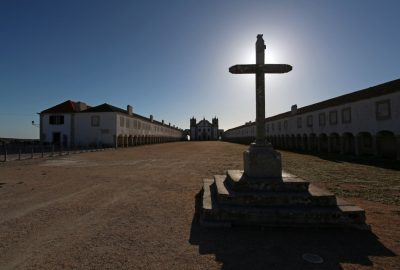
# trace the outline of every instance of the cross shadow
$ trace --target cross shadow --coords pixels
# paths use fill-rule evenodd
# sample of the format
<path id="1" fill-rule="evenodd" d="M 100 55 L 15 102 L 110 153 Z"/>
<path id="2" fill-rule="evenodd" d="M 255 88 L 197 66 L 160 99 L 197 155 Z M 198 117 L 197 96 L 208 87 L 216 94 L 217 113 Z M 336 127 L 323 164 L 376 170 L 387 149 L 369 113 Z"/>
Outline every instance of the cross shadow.
<path id="1" fill-rule="evenodd" d="M 267 228 L 263 229 L 245 228 L 204 228 L 199 223 L 200 192 L 196 197 L 195 212 L 192 223 L 189 242 L 193 245 L 199 245 L 199 254 L 215 254 L 216 261 L 222 263 L 221 269 L 338 269 L 342 269 L 340 263 L 348 263 L 369 266 L 373 265 L 368 256 L 396 256 L 393 252 L 385 247 L 372 232 L 353 229 L 314 229 L 292 228 Z M 314 264 L 304 261 L 302 255 L 306 253 L 317 254 L 323 258 L 324 262 L 320 264 Z"/>

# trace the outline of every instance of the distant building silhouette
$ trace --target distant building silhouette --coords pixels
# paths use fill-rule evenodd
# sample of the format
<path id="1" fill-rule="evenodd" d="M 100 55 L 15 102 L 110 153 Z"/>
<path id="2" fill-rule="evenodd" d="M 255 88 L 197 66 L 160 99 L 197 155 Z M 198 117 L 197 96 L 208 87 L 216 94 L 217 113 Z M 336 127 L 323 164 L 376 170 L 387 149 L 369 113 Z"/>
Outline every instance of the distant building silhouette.
<path id="1" fill-rule="evenodd" d="M 224 130 L 219 130 L 218 127 L 218 118 L 214 117 L 211 124 L 208 120 L 204 118 L 196 124 L 196 120 L 193 116 L 190 120 L 190 139 L 193 140 L 218 140 L 222 134 Z"/>

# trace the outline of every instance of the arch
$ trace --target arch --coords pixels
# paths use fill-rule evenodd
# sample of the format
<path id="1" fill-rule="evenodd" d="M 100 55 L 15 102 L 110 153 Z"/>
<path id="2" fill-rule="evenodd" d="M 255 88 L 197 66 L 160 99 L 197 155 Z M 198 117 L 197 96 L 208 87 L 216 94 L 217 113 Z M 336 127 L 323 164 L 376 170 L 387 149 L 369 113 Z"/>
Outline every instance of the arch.
<path id="1" fill-rule="evenodd" d="M 138 138 L 138 145 L 143 145 L 143 135 L 139 135 Z"/>
<path id="2" fill-rule="evenodd" d="M 280 143 L 280 135 L 276 135 L 276 148 L 280 148 L 281 144 Z"/>
<path id="3" fill-rule="evenodd" d="M 270 141 L 273 146 L 274 148 L 276 144 L 275 143 L 275 136 L 271 136 L 271 140 Z"/>
<path id="4" fill-rule="evenodd" d="M 292 134 L 290 138 L 290 148 L 293 150 L 297 149 L 296 148 L 296 138 L 294 134 Z"/>
<path id="5" fill-rule="evenodd" d="M 285 149 L 290 149 L 290 137 L 287 133 L 287 135 L 285 135 Z"/>
<path id="6" fill-rule="evenodd" d="M 373 136 L 368 132 L 359 132 L 357 135 L 357 144 L 359 155 L 374 155 L 374 147 Z"/>
<path id="7" fill-rule="evenodd" d="M 380 157 L 392 159 L 396 159 L 397 153 L 396 148 L 397 150 L 396 143 L 396 138 L 393 132 L 384 130 L 377 133 L 376 143 L 377 151 L 377 152 Z"/>
<path id="8" fill-rule="evenodd" d="M 319 152 L 324 153 L 328 152 L 328 137 L 325 133 L 321 133 L 319 136 Z"/>
<path id="9" fill-rule="evenodd" d="M 307 151 L 309 150 L 309 145 L 308 138 L 307 134 L 303 134 L 302 138 L 302 142 L 303 148 L 306 152 Z"/>
<path id="10" fill-rule="evenodd" d="M 309 150 L 312 152 L 316 152 L 317 150 L 317 137 L 315 133 L 311 133 L 309 136 Z"/>
<path id="11" fill-rule="evenodd" d="M 136 146 L 137 144 L 137 137 L 135 134 L 132 139 L 133 146 Z"/>
<path id="12" fill-rule="evenodd" d="M 285 141 L 285 136 L 284 135 L 280 135 L 280 147 L 283 149 L 285 149 L 286 146 Z"/>
<path id="13" fill-rule="evenodd" d="M 342 135 L 342 141 L 341 146 L 343 155 L 344 154 L 355 154 L 355 139 L 353 134 L 349 132 L 347 132 Z"/>
<path id="14" fill-rule="evenodd" d="M 300 134 L 298 134 L 296 135 L 296 139 L 295 146 L 296 150 L 301 150 L 303 149 L 302 144 L 302 138 Z"/>
<path id="15" fill-rule="evenodd" d="M 118 138 L 117 143 L 118 147 L 123 147 L 123 135 L 121 134 L 117 136 L 119 137 Z"/>
<path id="16" fill-rule="evenodd" d="M 340 153 L 341 146 L 340 143 L 340 137 L 338 133 L 331 133 L 329 136 L 329 146 L 330 152 L 335 153 Z"/>
<path id="17" fill-rule="evenodd" d="M 134 145 L 133 140 L 133 136 L 131 135 L 129 135 L 128 140 L 128 146 L 133 146 Z"/>

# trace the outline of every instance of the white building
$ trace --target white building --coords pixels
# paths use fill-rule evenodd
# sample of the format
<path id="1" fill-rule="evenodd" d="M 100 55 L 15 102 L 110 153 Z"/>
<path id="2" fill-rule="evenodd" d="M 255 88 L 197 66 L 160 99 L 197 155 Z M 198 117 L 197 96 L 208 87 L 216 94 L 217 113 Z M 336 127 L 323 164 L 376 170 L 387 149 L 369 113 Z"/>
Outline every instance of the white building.
<path id="1" fill-rule="evenodd" d="M 293 104 L 291 111 L 266 118 L 266 138 L 277 148 L 298 150 L 314 152 L 332 152 L 357 155 L 373 155 L 400 159 L 400 79 L 382 84 L 300 108 Z M 224 134 L 224 140 L 249 143 L 255 139 L 255 122 L 227 130 Z"/>
<path id="2" fill-rule="evenodd" d="M 148 118 L 139 115 L 132 112 L 132 107 L 128 105 L 126 110 L 110 105 L 105 103 L 99 106 L 91 107 L 82 102 L 74 102 L 69 100 L 45 110 L 40 113 L 40 138 L 41 142 L 69 147 L 80 146 L 117 146 L 121 147 L 141 144 L 156 143 L 181 140 L 183 131 L 175 126 L 154 120 L 152 115 Z"/>

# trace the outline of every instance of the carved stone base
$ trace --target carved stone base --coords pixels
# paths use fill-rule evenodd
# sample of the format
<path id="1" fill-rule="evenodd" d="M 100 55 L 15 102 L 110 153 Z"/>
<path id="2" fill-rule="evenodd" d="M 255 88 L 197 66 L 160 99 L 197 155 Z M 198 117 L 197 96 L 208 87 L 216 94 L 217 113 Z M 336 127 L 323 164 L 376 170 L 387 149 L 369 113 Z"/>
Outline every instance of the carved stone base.
<path id="1" fill-rule="evenodd" d="M 220 226 L 225 227 L 245 225 L 267 227 L 273 226 L 286 227 L 353 227 L 361 229 L 370 229 L 366 222 L 364 210 L 341 199 L 329 192 L 317 187 L 302 179 L 284 172 L 281 179 L 274 178 L 264 179 L 251 179 L 243 175 L 243 171 L 229 170 L 226 175 L 215 175 L 213 179 L 204 179 L 203 192 L 200 201 L 200 221 L 202 225 L 211 227 Z"/>
<path id="2" fill-rule="evenodd" d="M 281 178 L 282 174 L 281 156 L 280 153 L 273 149 L 271 144 L 261 144 L 252 143 L 247 151 L 244 152 L 244 173 L 248 176 L 254 178 Z"/>

